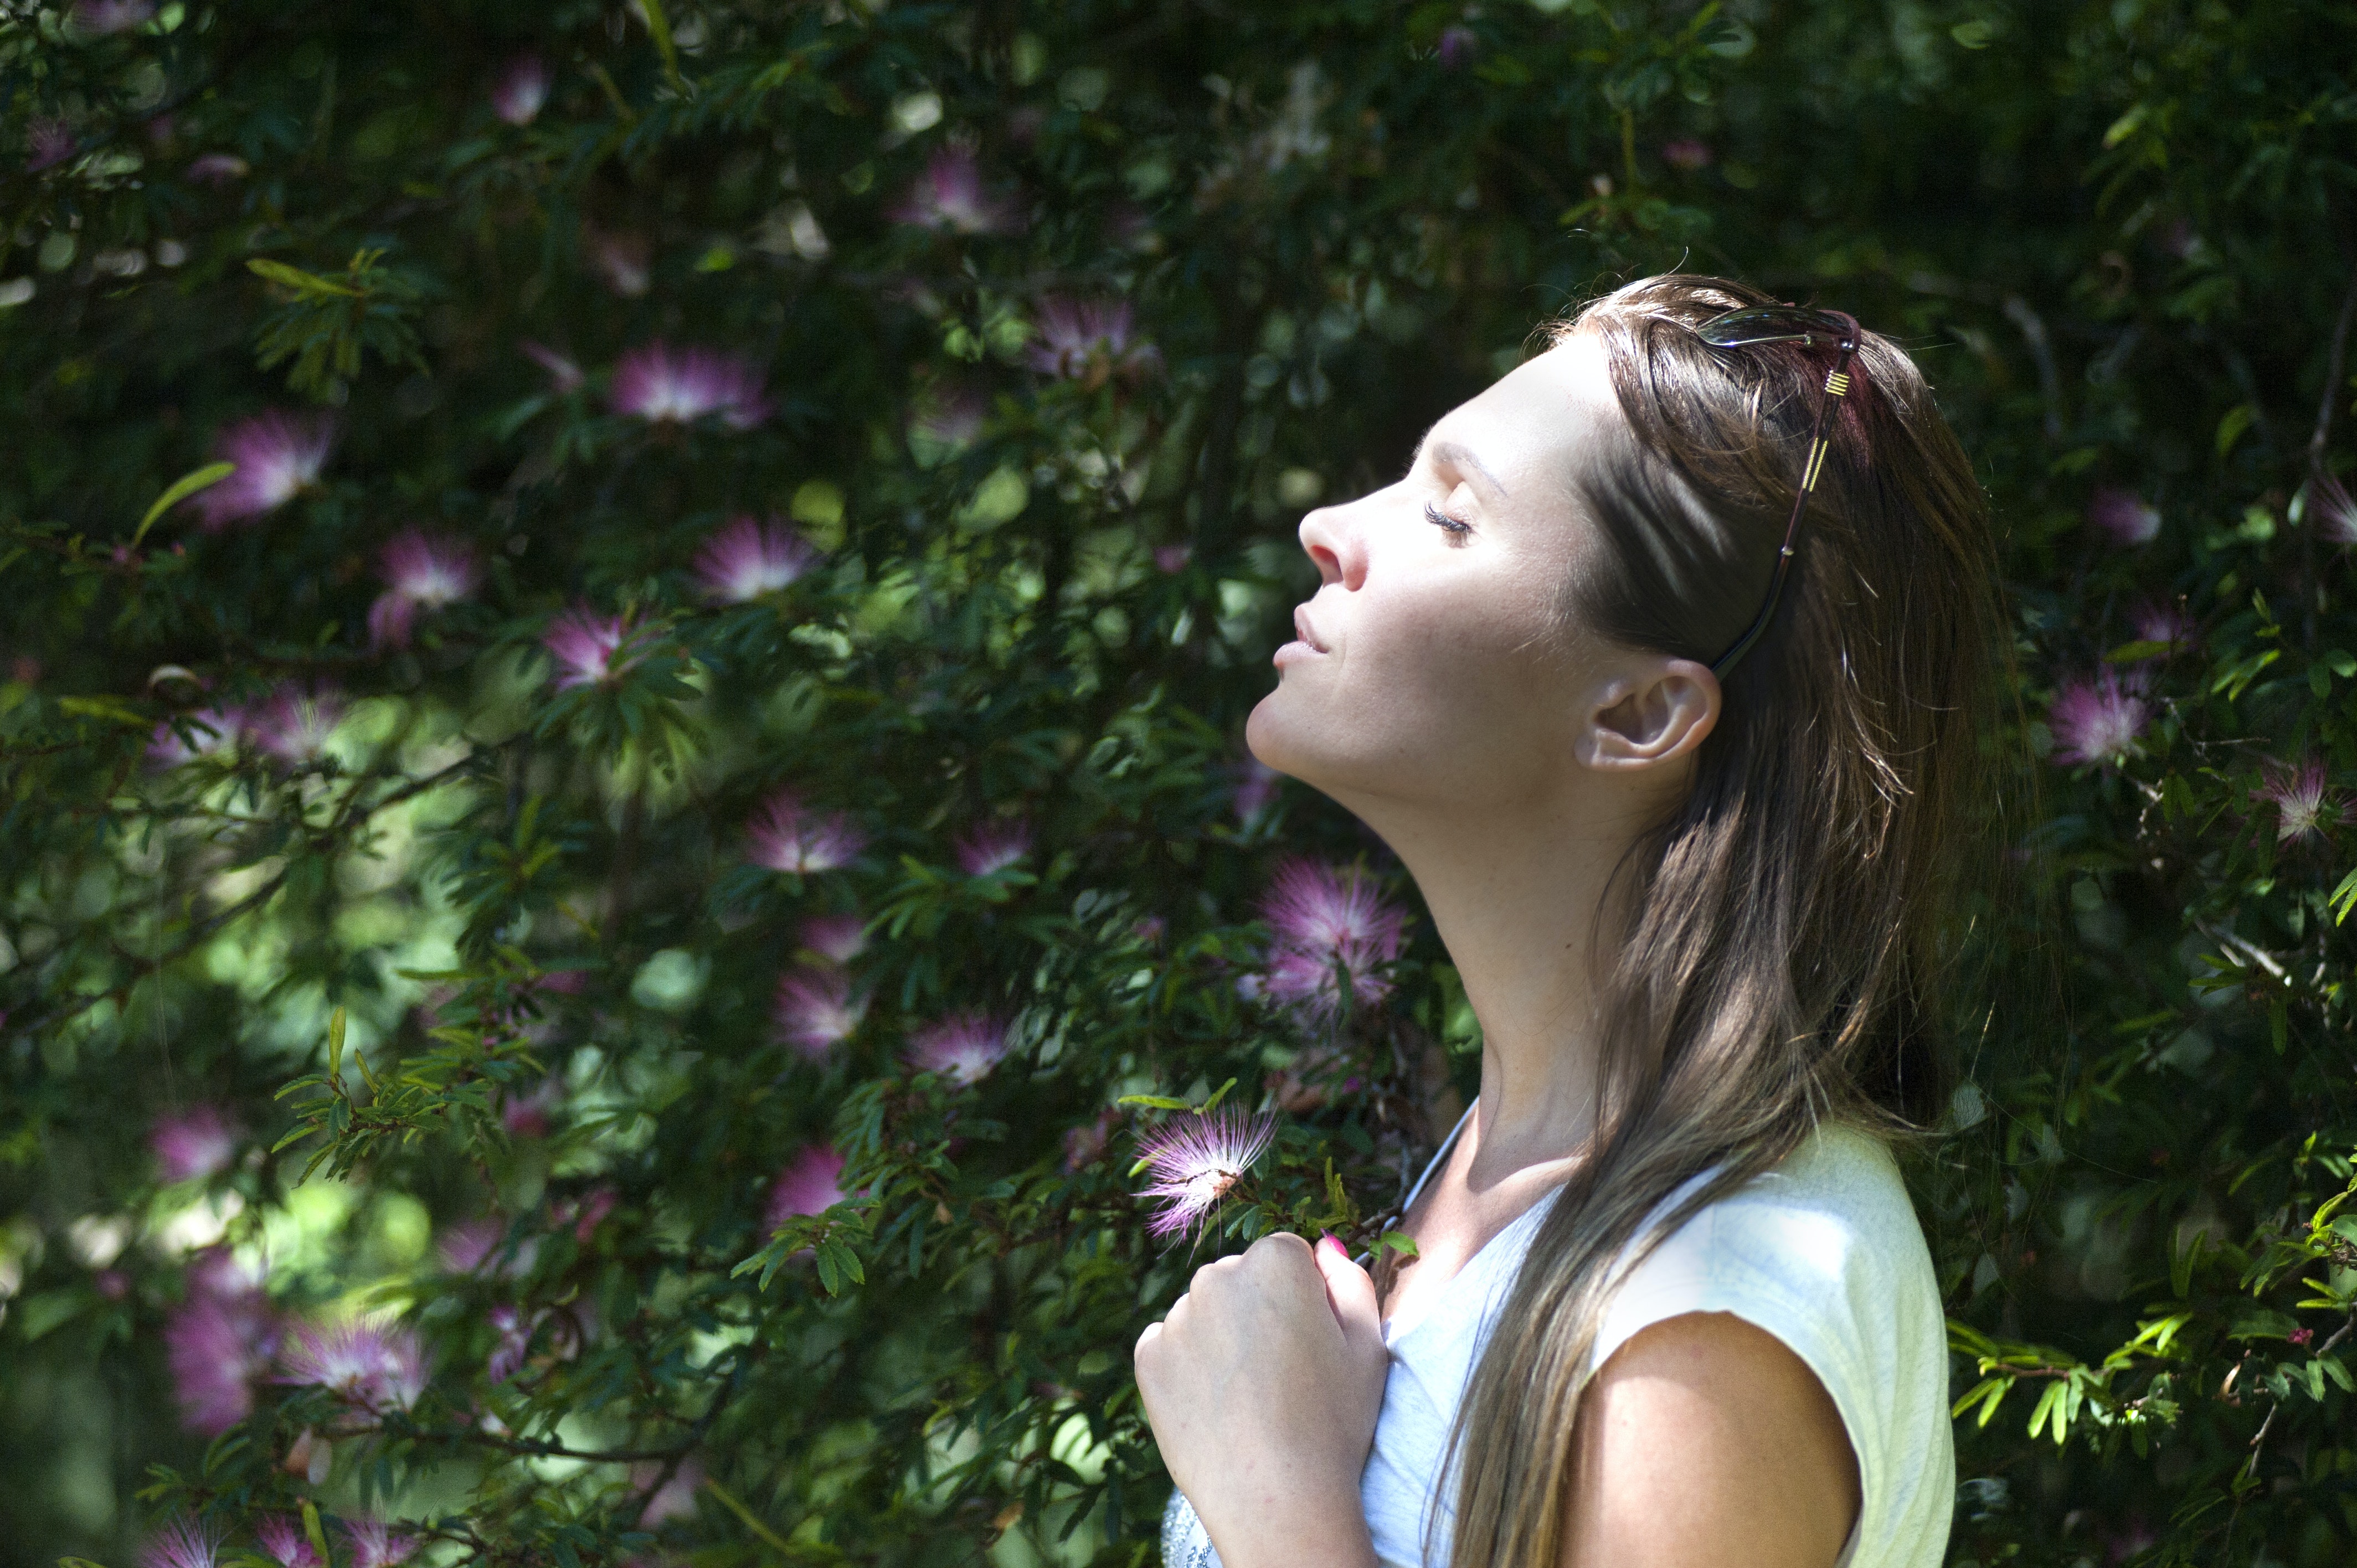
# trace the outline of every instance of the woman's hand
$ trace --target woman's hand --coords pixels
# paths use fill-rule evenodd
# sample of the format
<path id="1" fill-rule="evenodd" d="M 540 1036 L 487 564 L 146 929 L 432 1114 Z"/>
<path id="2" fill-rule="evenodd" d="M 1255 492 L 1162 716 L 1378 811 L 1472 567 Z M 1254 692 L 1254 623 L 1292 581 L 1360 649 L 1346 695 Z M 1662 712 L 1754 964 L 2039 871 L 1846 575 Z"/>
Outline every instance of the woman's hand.
<path id="1" fill-rule="evenodd" d="M 1164 1461 L 1201 1519 L 1226 1567 L 1372 1563 L 1373 1552 L 1359 1501 L 1359 1485 L 1382 1402 L 1387 1362 L 1373 1283 L 1330 1237 L 1313 1249 L 1297 1236 L 1265 1237 L 1243 1253 L 1202 1267 L 1163 1322 L 1147 1327 L 1135 1349 L 1136 1377 Z"/>

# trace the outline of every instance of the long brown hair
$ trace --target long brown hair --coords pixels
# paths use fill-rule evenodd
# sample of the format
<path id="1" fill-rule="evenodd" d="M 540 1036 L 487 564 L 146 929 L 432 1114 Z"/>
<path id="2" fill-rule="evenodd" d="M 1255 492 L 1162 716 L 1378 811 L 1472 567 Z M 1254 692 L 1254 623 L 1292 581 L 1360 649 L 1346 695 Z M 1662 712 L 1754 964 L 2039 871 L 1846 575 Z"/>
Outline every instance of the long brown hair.
<path id="1" fill-rule="evenodd" d="M 1692 793 L 1633 847 L 1615 883 L 1627 915 L 1599 937 L 1601 1079 L 1595 1141 L 1541 1224 L 1460 1408 L 1449 1451 L 1458 1471 L 1452 1568 L 1552 1568 L 1563 1547 L 1574 1423 L 1612 1280 L 1684 1218 L 1777 1164 L 1825 1119 L 1900 1133 L 1929 1123 L 1945 1099 L 1939 1027 L 1944 906 L 1974 815 L 1975 743 L 1994 693 L 1994 570 L 1985 500 L 1968 461 L 1905 351 L 1867 332 L 1779 613 L 1765 637 L 1726 678 L 1720 723 L 1701 748 Z M 1599 540 L 1598 564 L 1567 584 L 1566 614 L 1623 645 L 1710 662 L 1739 635 L 1761 602 L 1791 506 L 1829 351 L 1792 345 L 1713 350 L 1693 328 L 1720 311 L 1774 302 L 1738 283 L 1675 274 L 1622 286 L 1554 329 L 1599 338 L 1627 429 L 1584 457 L 1572 489 Z M 1685 1182 L 1711 1177 L 1644 1237 L 1643 1221 Z"/>

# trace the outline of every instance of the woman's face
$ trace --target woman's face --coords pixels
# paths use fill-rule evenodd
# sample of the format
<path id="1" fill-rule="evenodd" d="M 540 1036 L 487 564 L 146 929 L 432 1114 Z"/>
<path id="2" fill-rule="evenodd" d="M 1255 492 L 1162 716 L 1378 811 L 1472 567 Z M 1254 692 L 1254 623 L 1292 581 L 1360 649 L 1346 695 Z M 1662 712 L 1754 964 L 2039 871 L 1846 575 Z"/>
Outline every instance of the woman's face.
<path id="1" fill-rule="evenodd" d="M 1577 513 L 1568 480 L 1587 447 L 1622 426 L 1598 341 L 1583 333 L 1527 362 L 1434 424 L 1403 479 L 1360 499 L 1311 511 L 1298 532 L 1323 580 L 1314 597 L 1296 610 L 1297 639 L 1275 650 L 1279 684 L 1252 714 L 1246 738 L 1257 757 L 1359 810 L 1383 804 L 1466 809 L 1548 797 L 1575 768 L 1578 735 L 1622 658 L 1563 618 L 1566 584 L 1582 559 L 1587 528 Z"/>

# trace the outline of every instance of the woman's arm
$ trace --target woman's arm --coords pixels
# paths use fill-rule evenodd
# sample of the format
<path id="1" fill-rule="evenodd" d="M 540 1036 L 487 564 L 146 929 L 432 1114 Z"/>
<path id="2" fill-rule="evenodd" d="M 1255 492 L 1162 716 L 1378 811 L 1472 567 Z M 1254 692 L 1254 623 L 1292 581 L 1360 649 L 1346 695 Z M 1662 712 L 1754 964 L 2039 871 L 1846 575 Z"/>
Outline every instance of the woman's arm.
<path id="1" fill-rule="evenodd" d="M 1609 1359 L 1582 1397 L 1570 1475 L 1570 1523 L 1560 1568 L 1716 1568 L 1738 1561 L 1749 1568 L 1833 1568 L 1858 1514 L 1861 1494 L 1856 1458 L 1835 1404 L 1807 1364 L 1774 1336 L 1731 1314 L 1697 1312 L 1665 1319 L 1638 1333 Z"/>
<path id="2" fill-rule="evenodd" d="M 1329 1238 L 1314 1251 L 1297 1236 L 1265 1237 L 1243 1254 L 1204 1266 L 1163 1322 L 1147 1327 L 1135 1349 L 1137 1380 L 1165 1464 L 1194 1507 L 1226 1568 L 1372 1568 L 1375 1556 L 1360 1502 L 1359 1485 L 1382 1402 L 1387 1361 L 1372 1283 Z"/>

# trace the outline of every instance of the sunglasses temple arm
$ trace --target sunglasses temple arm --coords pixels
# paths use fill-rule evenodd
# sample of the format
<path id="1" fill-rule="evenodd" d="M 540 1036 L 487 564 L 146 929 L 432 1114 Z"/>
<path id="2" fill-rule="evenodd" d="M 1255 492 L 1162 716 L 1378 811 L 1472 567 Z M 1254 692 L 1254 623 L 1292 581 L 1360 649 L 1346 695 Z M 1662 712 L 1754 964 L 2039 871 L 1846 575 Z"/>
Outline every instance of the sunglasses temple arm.
<path id="1" fill-rule="evenodd" d="M 1833 370 L 1829 372 L 1813 420 L 1803 475 L 1795 498 L 1765 602 L 1745 633 L 1710 666 L 1715 676 L 1723 681 L 1729 671 L 1763 636 L 1775 615 L 1797 545 L 1800 530 L 1829 447 L 1826 427 L 1830 410 L 1848 392 L 1847 368 L 1855 350 L 1855 341 L 1845 341 Z"/>

